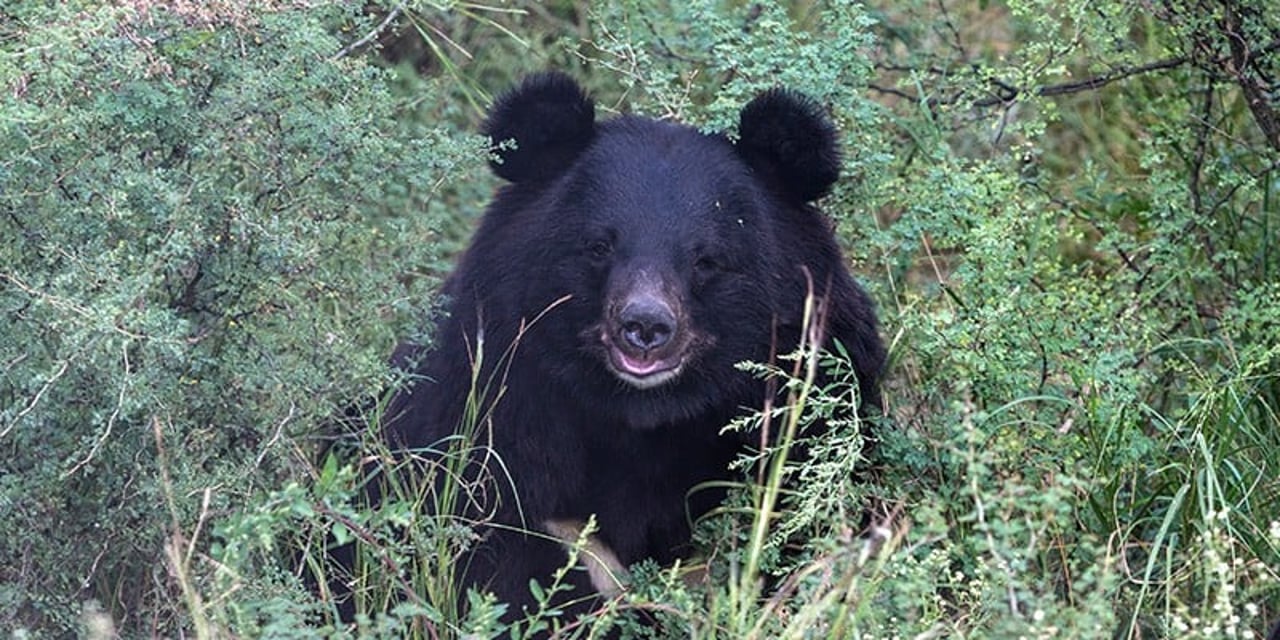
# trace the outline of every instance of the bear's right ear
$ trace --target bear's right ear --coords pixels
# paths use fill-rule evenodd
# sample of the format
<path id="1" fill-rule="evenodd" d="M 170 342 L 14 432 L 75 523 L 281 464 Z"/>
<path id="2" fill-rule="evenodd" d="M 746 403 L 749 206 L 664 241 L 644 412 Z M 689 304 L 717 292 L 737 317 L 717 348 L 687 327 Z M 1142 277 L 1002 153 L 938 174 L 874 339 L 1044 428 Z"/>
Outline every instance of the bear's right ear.
<path id="1" fill-rule="evenodd" d="M 496 150 L 496 159 L 490 161 L 491 169 L 500 177 L 515 183 L 549 179 L 559 174 L 590 144 L 595 135 L 594 104 L 574 79 L 563 73 L 553 71 L 530 75 L 516 88 L 500 96 L 491 108 L 482 130 L 495 145 L 514 139 L 516 147 Z"/>

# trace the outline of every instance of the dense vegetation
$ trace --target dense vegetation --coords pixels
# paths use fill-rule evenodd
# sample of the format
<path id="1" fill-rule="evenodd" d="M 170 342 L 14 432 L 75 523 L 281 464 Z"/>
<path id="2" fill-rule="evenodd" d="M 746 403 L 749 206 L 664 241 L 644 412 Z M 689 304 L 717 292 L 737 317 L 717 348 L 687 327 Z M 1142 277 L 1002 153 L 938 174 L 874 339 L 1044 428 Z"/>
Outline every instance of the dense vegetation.
<path id="1" fill-rule="evenodd" d="M 686 583 L 672 567 L 639 567 L 630 593 L 599 618 L 638 608 L 660 616 L 670 637 L 989 637 L 1256 638 L 1280 613 L 1280 35 L 1280 14 L 1261 0 L 1060 2 L 1056 0 L 754 3 L 701 1 L 530 4 L 425 3 L 352 5 L 263 2 L 6 3 L 0 15 L 0 557 L 0 627 L 25 637 L 343 635 L 327 604 L 308 593 L 295 567 L 313 570 L 327 532 L 368 539 L 389 570 L 369 577 L 371 593 L 413 592 L 390 615 L 361 621 L 360 633 L 390 637 L 502 636 L 494 603 L 478 600 L 464 621 L 433 597 L 432 565 L 385 534 L 409 528 L 419 549 L 449 549 L 460 533 L 415 516 L 411 498 L 370 514 L 352 505 L 354 470 L 317 454 L 332 417 L 397 383 L 385 359 L 397 339 L 418 338 L 434 310 L 433 289 L 494 185 L 484 166 L 488 142 L 470 133 L 491 95 L 531 69 L 567 68 L 592 87 L 602 108 L 644 112 L 718 128 L 733 125 L 737 107 L 758 90 L 783 83 L 822 99 L 845 134 L 846 177 L 823 205 L 836 221 L 851 263 L 878 302 L 892 359 L 884 390 L 891 416 L 873 456 L 863 458 L 856 424 L 817 444 L 777 504 L 745 486 L 731 506 L 698 527 L 708 580 Z M 814 389 L 801 377 L 780 419 L 812 419 L 849 400 L 847 384 Z M 573 625 L 546 610 L 515 631 L 553 624 L 586 638 L 593 621 Z M 878 514 L 872 534 L 857 530 L 866 508 Z"/>

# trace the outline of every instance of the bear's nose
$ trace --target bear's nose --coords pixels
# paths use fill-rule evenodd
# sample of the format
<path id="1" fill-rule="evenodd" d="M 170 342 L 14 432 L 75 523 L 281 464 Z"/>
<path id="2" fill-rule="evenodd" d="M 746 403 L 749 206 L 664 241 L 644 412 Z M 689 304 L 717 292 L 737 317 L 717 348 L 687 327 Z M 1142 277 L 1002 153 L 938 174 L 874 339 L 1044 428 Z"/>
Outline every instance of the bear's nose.
<path id="1" fill-rule="evenodd" d="M 676 321 L 674 315 L 668 306 L 660 301 L 652 298 L 646 298 L 628 303 L 619 315 L 619 319 L 622 336 L 628 346 L 647 351 L 661 347 L 669 341 L 674 333 Z"/>

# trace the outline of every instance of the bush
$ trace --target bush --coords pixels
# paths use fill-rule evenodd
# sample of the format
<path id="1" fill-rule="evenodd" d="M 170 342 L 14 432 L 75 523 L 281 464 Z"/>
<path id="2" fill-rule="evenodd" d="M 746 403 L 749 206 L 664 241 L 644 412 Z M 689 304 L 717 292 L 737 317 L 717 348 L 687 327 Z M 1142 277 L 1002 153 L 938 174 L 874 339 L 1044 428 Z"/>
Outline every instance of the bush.
<path id="1" fill-rule="evenodd" d="M 599 615 L 602 627 L 634 607 L 656 613 L 670 637 L 1257 637 L 1280 612 L 1280 315 L 1279 120 L 1274 90 L 1276 14 L 1261 3 L 1232 0 L 1191 10 L 1168 3 L 942 2 L 756 4 L 631 0 L 592 7 L 556 2 L 522 13 L 475 4 L 348 7 L 275 5 L 70 6 L 23 3 L 0 11 L 0 226 L 0 364 L 0 553 L 22 561 L 0 566 L 0 625 L 60 634 L 116 627 L 131 635 L 341 635 L 328 607 L 301 587 L 294 560 L 313 561 L 336 521 L 376 534 L 394 570 L 365 578 L 383 595 L 437 589 L 414 556 L 460 539 L 415 515 L 413 491 L 374 514 L 355 509 L 356 473 L 334 462 L 317 466 L 315 435 L 340 408 L 375 400 L 395 379 L 383 362 L 393 343 L 428 325 L 432 288 L 490 187 L 482 142 L 466 135 L 488 96 L 525 70 L 574 67 L 606 107 L 676 117 L 714 129 L 730 125 L 743 98 L 780 82 L 820 98 L 845 134 L 846 178 L 824 204 L 880 308 L 893 362 L 885 385 L 890 424 L 868 462 L 855 424 L 810 447 L 811 462 L 745 486 L 700 527 L 696 568 L 639 566 L 629 595 Z M 468 621 L 421 596 L 359 626 L 364 635 L 503 635 L 497 604 L 477 596 Z M 851 400 L 839 374 L 828 388 L 792 381 L 805 400 L 774 415 L 811 419 Z M 595 621 L 569 626 L 547 613 L 522 625 L 554 624 L 585 637 Z M 840 371 L 839 355 L 800 354 Z M 800 490 L 766 499 L 789 476 Z M 406 526 L 419 547 L 394 546 Z M 867 508 L 878 526 L 860 531 Z"/>
<path id="2" fill-rule="evenodd" d="M 0 13 L 4 53 L 0 74 L 7 96 L 0 108 L 0 223 L 5 241 L 0 247 L 0 359 L 6 371 L 0 384 L 0 506 L 0 556 L 23 560 L 0 567 L 0 627 L 74 628 L 81 602 L 93 599 L 126 628 L 164 634 L 192 623 L 192 601 L 175 601 L 175 594 L 198 595 L 206 567 L 195 570 L 192 552 L 206 545 L 208 529 L 259 492 L 305 477 L 314 452 L 306 438 L 335 408 L 379 389 L 390 378 L 384 361 L 395 339 L 424 318 L 443 249 L 435 229 L 445 222 L 440 184 L 483 166 L 481 141 L 400 119 L 412 106 L 389 91 L 391 75 L 359 57 L 341 56 L 340 32 L 370 29 L 370 19 L 344 8 L 290 9 L 77 7 L 29 3 Z"/>

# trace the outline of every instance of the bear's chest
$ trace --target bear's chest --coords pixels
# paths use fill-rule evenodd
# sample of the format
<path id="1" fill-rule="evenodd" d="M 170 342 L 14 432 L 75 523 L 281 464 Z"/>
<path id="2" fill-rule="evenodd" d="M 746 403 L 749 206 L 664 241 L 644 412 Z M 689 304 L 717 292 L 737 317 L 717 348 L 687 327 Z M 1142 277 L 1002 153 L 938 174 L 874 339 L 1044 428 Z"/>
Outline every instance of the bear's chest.
<path id="1" fill-rule="evenodd" d="M 737 449 L 729 438 L 716 437 L 696 424 L 642 431 L 620 428 L 608 436 L 587 438 L 582 466 L 586 471 L 580 503 L 574 517 L 596 516 L 601 535 L 625 564 L 650 557 L 662 563 L 673 561 L 689 538 L 691 523 L 723 499 L 724 491 L 721 481 L 729 478 L 728 466 Z"/>

